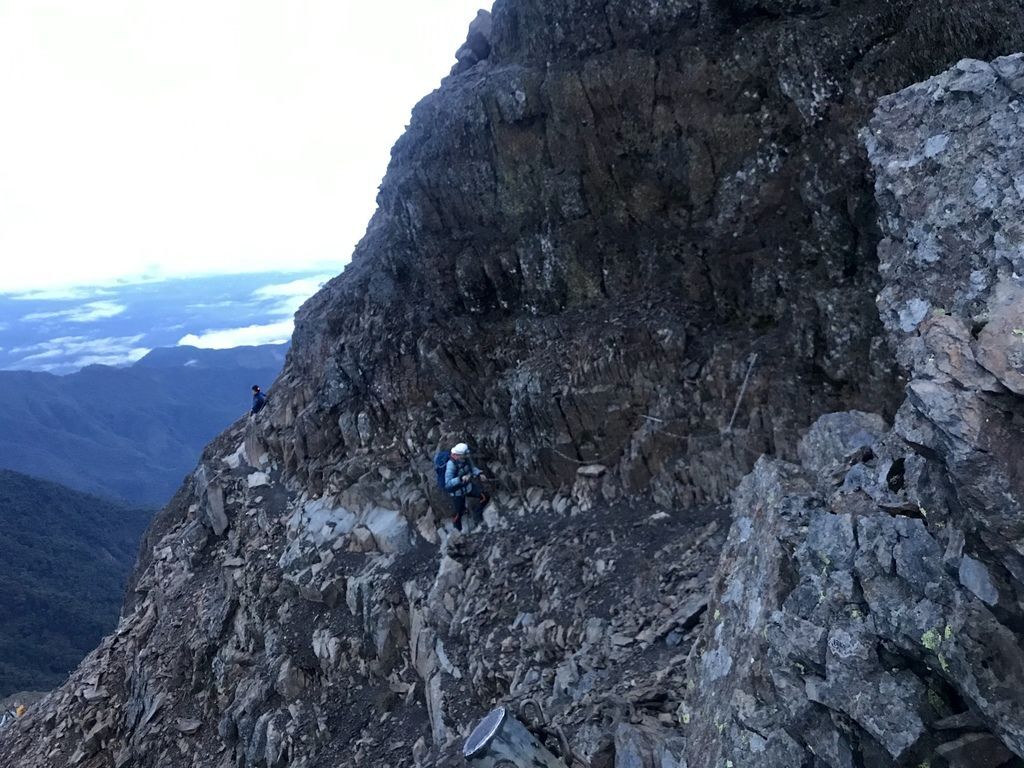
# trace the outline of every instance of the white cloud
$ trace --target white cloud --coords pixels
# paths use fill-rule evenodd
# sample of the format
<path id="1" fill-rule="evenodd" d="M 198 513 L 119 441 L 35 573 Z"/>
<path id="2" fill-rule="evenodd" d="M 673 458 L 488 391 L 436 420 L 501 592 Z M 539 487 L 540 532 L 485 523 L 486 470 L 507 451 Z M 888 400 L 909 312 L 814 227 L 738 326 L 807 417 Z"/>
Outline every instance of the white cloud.
<path id="1" fill-rule="evenodd" d="M 8 366 L 8 370 L 34 369 L 39 370 L 62 370 L 75 369 L 94 364 L 117 366 L 135 362 L 147 354 L 151 349 L 139 346 L 144 336 L 140 334 L 126 337 L 110 337 L 94 339 L 77 336 L 62 337 L 31 345 L 11 349 L 8 354 L 21 357 L 15 364 Z"/>
<path id="2" fill-rule="evenodd" d="M 91 365 L 121 366 L 136 362 L 151 351 L 149 348 L 134 348 L 121 352 L 114 352 L 107 354 L 86 355 L 75 359 L 73 367 L 77 369 Z"/>
<path id="3" fill-rule="evenodd" d="M 254 299 L 261 301 L 275 300 L 275 304 L 267 312 L 272 315 L 291 318 L 306 300 L 316 293 L 322 285 L 334 277 L 333 273 L 299 279 L 285 283 L 263 286 L 252 293 Z"/>
<path id="4" fill-rule="evenodd" d="M 96 301 L 66 310 L 31 313 L 21 317 L 21 322 L 35 322 L 49 320 L 62 320 L 74 323 L 87 323 L 114 317 L 123 313 L 128 308 L 115 302 L 105 301 Z"/>
<path id="5" fill-rule="evenodd" d="M 41 349 L 21 359 L 21 363 L 34 364 L 43 361 L 55 358 L 59 358 L 64 356 L 63 350 L 56 348 L 51 348 L 47 349 Z M 16 349 L 11 352 L 19 353 L 21 349 Z"/>
<path id="6" fill-rule="evenodd" d="M 189 334 L 178 340 L 178 346 L 192 346 L 204 348 L 222 349 L 243 346 L 284 343 L 290 340 L 294 327 L 294 314 L 305 301 L 319 290 L 324 283 L 333 278 L 334 274 L 325 274 L 261 287 L 252 292 L 252 299 L 258 303 L 266 302 L 270 304 L 262 310 L 267 317 L 276 322 L 224 329 L 209 329 L 197 334 Z"/>
<path id="7" fill-rule="evenodd" d="M 479 7 L 490 0 L 302 0 L 211 2 L 207 0 L 5 0 L 0 3 L 0 71 L 17 74 L 0 78 L 0 169 L 0 253 L 4 253 L 4 292 L 198 275 L 264 272 L 280 269 L 339 271 L 366 229 L 393 144 L 408 123 L 411 106 L 441 83 Z"/>
<path id="8" fill-rule="evenodd" d="M 189 334 L 180 339 L 177 345 L 216 349 L 226 349 L 241 346 L 251 346 L 284 343 L 290 340 L 293 329 L 293 320 L 289 319 L 274 323 L 263 325 L 251 325 L 246 327 L 205 331 L 199 334 Z"/>
<path id="9" fill-rule="evenodd" d="M 300 297 L 307 298 L 315 293 L 324 283 L 333 278 L 335 274 L 324 274 L 316 276 L 298 279 L 287 283 L 266 285 L 254 291 L 253 296 L 259 299 L 266 299 L 282 297 Z"/>
<path id="10" fill-rule="evenodd" d="M 222 301 L 210 302 L 204 302 L 189 304 L 186 308 L 190 310 L 220 309 L 245 306 L 242 303 L 234 300 L 220 300 Z"/>
<path id="11" fill-rule="evenodd" d="M 5 289 L 0 288 L 0 294 L 3 298 L 18 301 L 74 301 L 91 299 L 112 294 L 111 290 L 94 286 L 57 286 L 57 287 L 34 290 L 9 292 Z"/>

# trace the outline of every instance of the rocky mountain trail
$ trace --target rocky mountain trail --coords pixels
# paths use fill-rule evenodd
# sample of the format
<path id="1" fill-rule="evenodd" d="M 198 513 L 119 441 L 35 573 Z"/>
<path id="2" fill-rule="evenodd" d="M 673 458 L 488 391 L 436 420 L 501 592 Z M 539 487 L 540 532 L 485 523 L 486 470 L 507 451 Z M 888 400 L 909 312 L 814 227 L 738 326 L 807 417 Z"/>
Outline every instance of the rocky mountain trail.
<path id="1" fill-rule="evenodd" d="M 135 608 L 62 690 L 34 707 L 24 726 L 47 734 L 73 765 L 108 765 L 111 744 L 120 743 L 113 765 L 205 759 L 234 744 L 211 764 L 234 764 L 239 754 L 254 764 L 385 764 L 389 753 L 430 755 L 438 747 L 456 747 L 476 716 L 498 698 L 538 702 L 546 717 L 557 716 L 563 729 L 591 727 L 627 710 L 640 722 L 668 717 L 683 694 L 683 678 L 665 669 L 670 662 L 680 665 L 707 603 L 702 591 L 717 561 L 726 521 L 715 509 L 669 516 L 645 502 L 594 505 L 585 515 L 564 498 L 505 501 L 497 525 L 480 524 L 471 535 L 443 529 L 440 549 L 413 533 L 404 518 L 373 508 L 356 513 L 321 499 L 270 497 L 267 487 L 277 475 L 272 464 L 259 471 L 243 463 L 214 477 L 206 462 L 193 475 L 193 505 L 154 545 L 153 560 L 135 586 Z M 22 754 L 19 760 L 43 760 L 40 754 Z M 128 669 L 119 667 L 118 658 L 132 659 Z"/>
<path id="2" fill-rule="evenodd" d="M 568 763 L 599 768 L 1014 766 L 1022 765 L 1022 538 L 1017 298 L 1019 57 L 963 62 L 915 86 L 959 59 L 1024 48 L 1024 8 L 994 0 L 956 9 L 930 2 L 678 3 L 500 0 L 460 69 L 417 107 L 379 194 L 379 209 L 351 265 L 299 311 L 290 355 L 265 412 L 224 432 L 149 530 L 119 626 L 65 683 L 0 736 L 0 763 L 35 766 L 245 768 L 462 766 L 461 741 L 493 705 L 505 704 Z M 454 533 L 429 463 L 434 452 L 468 438 L 497 486 L 492 506 L 470 532 Z"/>

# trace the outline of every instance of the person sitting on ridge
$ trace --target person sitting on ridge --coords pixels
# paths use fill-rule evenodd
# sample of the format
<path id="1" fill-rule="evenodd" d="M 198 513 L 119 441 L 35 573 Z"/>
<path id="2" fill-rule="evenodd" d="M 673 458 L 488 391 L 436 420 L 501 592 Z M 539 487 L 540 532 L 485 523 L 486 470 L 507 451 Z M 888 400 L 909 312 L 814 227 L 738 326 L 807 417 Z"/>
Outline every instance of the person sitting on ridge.
<path id="1" fill-rule="evenodd" d="M 457 530 L 462 531 L 462 518 L 466 511 L 467 498 L 477 499 L 474 513 L 480 515 L 490 498 L 477 481 L 486 479 L 481 470 L 475 466 L 470 457 L 470 451 L 466 443 L 460 443 L 452 448 L 445 470 L 445 490 L 451 495 L 453 510 L 453 524 Z"/>
<path id="2" fill-rule="evenodd" d="M 251 413 L 254 416 L 265 408 L 267 401 L 267 397 L 261 390 L 259 385 L 252 385 L 253 399 Z"/>

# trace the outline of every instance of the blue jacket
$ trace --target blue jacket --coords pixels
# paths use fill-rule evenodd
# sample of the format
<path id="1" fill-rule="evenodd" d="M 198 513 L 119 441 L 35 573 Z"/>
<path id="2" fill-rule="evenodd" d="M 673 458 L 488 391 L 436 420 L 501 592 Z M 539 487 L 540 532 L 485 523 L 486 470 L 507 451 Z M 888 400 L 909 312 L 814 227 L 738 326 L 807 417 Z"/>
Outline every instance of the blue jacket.
<path id="1" fill-rule="evenodd" d="M 253 395 L 253 401 L 251 413 L 256 415 L 266 406 L 267 396 L 262 392 L 258 392 Z"/>
<path id="2" fill-rule="evenodd" d="M 460 478 L 468 473 L 473 477 L 478 477 L 483 472 L 475 466 L 471 459 L 467 458 L 461 461 L 450 458 L 446 465 L 445 476 L 445 487 L 451 496 L 464 496 L 469 488 L 469 484 L 464 484 Z"/>

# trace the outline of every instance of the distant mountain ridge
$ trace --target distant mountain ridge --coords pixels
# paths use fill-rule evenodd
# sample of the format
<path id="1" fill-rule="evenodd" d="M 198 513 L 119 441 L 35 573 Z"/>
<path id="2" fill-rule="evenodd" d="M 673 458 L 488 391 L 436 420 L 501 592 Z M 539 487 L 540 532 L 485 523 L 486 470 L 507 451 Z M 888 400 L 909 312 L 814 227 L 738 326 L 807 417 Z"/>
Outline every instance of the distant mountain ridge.
<path id="1" fill-rule="evenodd" d="M 251 386 L 256 382 L 267 389 L 283 366 L 287 344 L 217 350 L 188 347 L 155 350 L 131 367 L 90 366 L 67 376 L 25 371 L 0 371 L 0 467 L 55 481 L 81 491 L 134 504 L 158 506 L 166 502 L 195 463 L 208 440 L 248 411 Z"/>
<path id="2" fill-rule="evenodd" d="M 116 623 L 125 582 L 136 555 L 138 543 L 151 516 L 151 511 L 125 507 L 51 483 L 7 470 L 0 470 L 0 561 L 4 569 L 4 587 L 0 591 L 0 698 L 20 690 L 42 690 L 56 685 Z"/>

